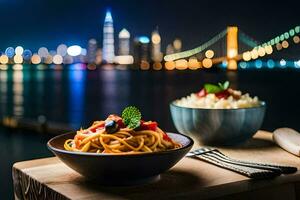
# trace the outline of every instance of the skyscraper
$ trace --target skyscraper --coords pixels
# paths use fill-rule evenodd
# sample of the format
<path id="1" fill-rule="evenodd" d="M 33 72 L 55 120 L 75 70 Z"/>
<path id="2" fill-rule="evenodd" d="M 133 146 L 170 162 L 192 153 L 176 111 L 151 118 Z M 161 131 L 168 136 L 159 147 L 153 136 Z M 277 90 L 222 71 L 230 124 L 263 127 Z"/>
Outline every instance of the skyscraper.
<path id="1" fill-rule="evenodd" d="M 87 59 L 88 63 L 95 63 L 96 57 L 97 46 L 97 42 L 96 39 L 92 39 L 94 38 L 90 39 L 88 42 L 87 53 Z"/>
<path id="2" fill-rule="evenodd" d="M 104 22 L 103 33 L 103 60 L 108 63 L 113 63 L 115 55 L 114 50 L 114 34 L 113 21 L 112 16 L 110 10 L 107 10 Z"/>
<path id="3" fill-rule="evenodd" d="M 150 39 L 146 36 L 139 36 L 141 37 L 136 37 L 134 40 L 134 50 L 133 48 L 134 61 L 136 64 L 140 64 L 141 61 L 149 61 L 149 53 L 150 55 L 149 47 Z"/>
<path id="4" fill-rule="evenodd" d="M 159 34 L 158 30 L 156 30 L 152 32 L 151 40 L 152 44 L 152 46 L 151 57 L 154 62 L 160 62 L 162 60 L 161 45 L 161 38 Z"/>
<path id="5" fill-rule="evenodd" d="M 130 33 L 124 28 L 120 31 L 119 36 L 119 55 L 129 55 L 130 51 Z"/>

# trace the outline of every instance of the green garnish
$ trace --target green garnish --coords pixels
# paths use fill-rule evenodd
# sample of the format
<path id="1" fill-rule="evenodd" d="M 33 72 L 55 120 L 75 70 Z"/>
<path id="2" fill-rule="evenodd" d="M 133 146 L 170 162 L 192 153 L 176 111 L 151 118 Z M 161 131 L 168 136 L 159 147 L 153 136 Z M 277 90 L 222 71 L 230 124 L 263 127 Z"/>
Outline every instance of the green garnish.
<path id="1" fill-rule="evenodd" d="M 130 107 L 126 107 L 122 112 L 122 116 L 124 124 L 129 128 L 134 129 L 140 126 L 141 114 L 141 113 L 138 108 L 137 108 L 133 106 L 128 106 Z"/>
<path id="2" fill-rule="evenodd" d="M 224 82 L 222 85 L 222 83 L 218 83 L 218 85 L 210 84 L 205 84 L 204 87 L 207 93 L 216 93 L 221 92 L 228 89 L 229 85 L 229 82 L 228 81 Z"/>

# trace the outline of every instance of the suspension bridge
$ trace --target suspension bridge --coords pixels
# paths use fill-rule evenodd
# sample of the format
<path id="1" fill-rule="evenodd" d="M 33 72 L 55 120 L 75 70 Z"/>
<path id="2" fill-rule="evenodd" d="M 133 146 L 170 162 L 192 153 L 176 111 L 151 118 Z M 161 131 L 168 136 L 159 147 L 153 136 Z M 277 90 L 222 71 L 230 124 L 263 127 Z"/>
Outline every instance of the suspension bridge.
<path id="1" fill-rule="evenodd" d="M 225 62 L 228 70 L 237 70 L 239 61 L 242 60 L 246 61 L 255 60 L 259 58 L 264 57 L 271 54 L 276 50 L 280 50 L 284 48 L 288 48 L 290 46 L 288 40 L 292 39 L 295 44 L 300 43 L 300 26 L 297 26 L 272 38 L 267 41 L 261 43 L 256 40 L 242 31 L 235 26 L 230 26 L 220 32 L 210 39 L 199 46 L 193 49 L 177 53 L 167 55 L 163 58 L 166 62 L 166 66 L 171 62 L 179 62 L 179 61 L 195 57 L 200 60 L 202 60 L 203 65 L 210 65 Z"/>

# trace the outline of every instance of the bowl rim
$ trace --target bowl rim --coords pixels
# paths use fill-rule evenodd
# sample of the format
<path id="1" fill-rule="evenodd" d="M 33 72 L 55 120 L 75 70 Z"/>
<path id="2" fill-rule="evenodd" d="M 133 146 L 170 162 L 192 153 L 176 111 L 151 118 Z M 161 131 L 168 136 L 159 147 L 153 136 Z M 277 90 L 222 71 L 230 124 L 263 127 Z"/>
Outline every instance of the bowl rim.
<path id="1" fill-rule="evenodd" d="M 174 106 L 174 107 L 187 109 L 194 110 L 207 110 L 205 111 L 210 110 L 225 111 L 242 110 L 248 110 L 260 108 L 266 108 L 266 102 L 264 101 L 260 101 L 260 105 L 252 107 L 242 108 L 199 108 L 187 107 L 176 105 L 175 103 L 178 99 L 174 100 L 170 103 L 170 106 Z"/>
<path id="2" fill-rule="evenodd" d="M 150 156 L 155 155 L 168 154 L 186 149 L 187 149 L 193 146 L 194 144 L 194 140 L 190 137 L 186 135 L 179 133 L 166 132 L 167 134 L 172 133 L 170 134 L 180 135 L 188 139 L 189 143 L 185 146 L 176 149 L 166 150 L 168 151 L 150 152 L 141 153 L 131 154 L 121 154 L 97 153 L 82 152 L 68 151 L 66 150 L 53 147 L 50 143 L 54 140 L 66 135 L 74 134 L 76 132 L 69 132 L 67 133 L 61 134 L 56 136 L 52 138 L 47 142 L 47 146 L 49 150 L 65 154 L 73 155 L 86 156 L 90 156 L 95 157 L 93 156 L 100 157 L 139 157 Z"/>

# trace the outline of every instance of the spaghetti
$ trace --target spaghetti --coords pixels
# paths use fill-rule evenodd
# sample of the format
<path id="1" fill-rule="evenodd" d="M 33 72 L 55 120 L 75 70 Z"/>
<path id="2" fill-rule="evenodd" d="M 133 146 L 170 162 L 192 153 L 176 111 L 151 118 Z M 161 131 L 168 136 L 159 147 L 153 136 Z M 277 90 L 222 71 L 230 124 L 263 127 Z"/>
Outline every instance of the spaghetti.
<path id="1" fill-rule="evenodd" d="M 181 147 L 181 144 L 176 142 L 169 137 L 166 133 L 159 128 L 156 122 L 150 121 L 145 122 L 140 120 L 137 127 L 133 128 L 126 124 L 129 120 L 120 117 L 116 115 L 111 115 L 104 121 L 95 121 L 90 127 L 86 129 L 82 129 L 78 130 L 74 138 L 66 140 L 64 144 L 64 148 L 69 151 L 87 152 L 96 153 L 128 154 L 140 153 L 147 152 L 155 152 L 168 150 L 175 149 Z"/>

